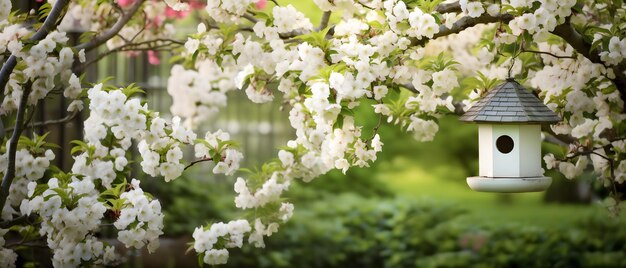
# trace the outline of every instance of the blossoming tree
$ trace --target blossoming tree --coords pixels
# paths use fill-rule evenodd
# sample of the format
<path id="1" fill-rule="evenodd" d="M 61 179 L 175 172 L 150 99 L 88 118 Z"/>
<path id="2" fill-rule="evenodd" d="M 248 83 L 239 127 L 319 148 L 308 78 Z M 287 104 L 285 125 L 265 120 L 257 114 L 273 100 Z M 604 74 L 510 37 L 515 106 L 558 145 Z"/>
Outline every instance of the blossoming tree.
<path id="1" fill-rule="evenodd" d="M 418 141 L 431 141 L 438 130 L 438 118 L 447 113 L 459 114 L 500 80 L 513 76 L 534 90 L 546 105 L 563 116 L 563 122 L 543 129 L 546 141 L 560 144 L 568 152 L 562 156 L 547 154 L 544 158 L 547 169 L 556 169 L 571 179 L 590 169 L 619 202 L 617 186 L 626 180 L 626 129 L 624 106 L 626 95 L 626 6 L 619 1 L 557 0 L 460 1 L 418 0 L 312 0 L 324 13 L 318 26 L 293 6 L 265 0 L 158 1 L 154 0 L 50 0 L 40 10 L 28 13 L 12 12 L 10 0 L 0 0 L 0 116 L 8 127 L 1 146 L 0 237 L 12 231 L 24 243 L 44 238 L 56 268 L 116 262 L 115 248 L 98 238 L 103 224 L 112 224 L 123 247 L 156 249 L 164 226 L 160 203 L 141 189 L 140 181 L 130 176 L 128 148 L 135 142 L 140 153 L 140 166 L 145 173 L 168 182 L 177 178 L 193 163 L 213 162 L 213 173 L 234 174 L 243 156 L 225 132 L 206 133 L 198 138 L 192 127 L 212 118 L 227 102 L 226 92 L 243 89 L 252 103 L 265 103 L 280 95 L 296 136 L 278 151 L 278 158 L 266 163 L 245 178 L 237 178 L 234 186 L 236 207 L 257 212 L 244 219 L 198 227 L 193 233 L 195 253 L 207 264 L 225 264 L 231 248 L 242 247 L 244 241 L 259 248 L 293 213 L 294 206 L 280 197 L 295 179 L 307 182 L 334 169 L 369 166 L 383 146 L 375 127 L 372 135 L 363 136 L 352 109 L 360 105 L 369 107 L 383 120 L 413 133 Z M 168 82 L 174 119 L 165 119 L 134 95 L 142 90 L 132 85 L 120 88 L 102 84 L 90 84 L 81 77 L 87 68 L 107 55 L 119 52 L 148 51 L 151 63 L 158 62 L 158 50 L 178 50 Z M 28 116 L 52 92 L 60 92 L 72 102 L 65 108 L 73 115 L 86 108 L 89 116 L 84 122 L 84 138 L 73 142 L 71 170 L 62 170 L 50 164 L 56 156 L 45 136 L 24 134 Z M 175 40 L 173 21 L 194 10 L 204 19 L 186 40 Z M 7 244 L 0 238 L 0 267 L 14 266 L 18 244 Z M 69 45 L 67 32 L 77 25 L 87 30 L 79 44 Z M 182 147 L 193 146 L 196 160 L 185 164 Z M 85 52 L 98 54 L 86 60 Z M 37 125 L 65 123 L 58 120 Z"/>

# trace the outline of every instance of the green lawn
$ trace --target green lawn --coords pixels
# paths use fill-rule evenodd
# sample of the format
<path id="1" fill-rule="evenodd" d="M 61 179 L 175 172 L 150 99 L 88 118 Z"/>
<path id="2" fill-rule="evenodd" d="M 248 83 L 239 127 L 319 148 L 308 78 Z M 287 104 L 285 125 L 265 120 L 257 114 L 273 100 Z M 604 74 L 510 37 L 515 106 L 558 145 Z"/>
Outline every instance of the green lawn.
<path id="1" fill-rule="evenodd" d="M 503 195 L 499 194 L 475 192 L 470 189 L 463 183 L 450 179 L 438 178 L 431 173 L 418 166 L 413 165 L 409 168 L 396 172 L 381 173 L 377 175 L 380 180 L 388 183 L 395 192 L 402 196 L 419 199 L 441 200 L 443 202 L 452 202 L 469 212 L 458 220 L 463 224 L 482 225 L 499 225 L 513 223 L 519 223 L 538 226 L 558 228 L 570 226 L 590 214 L 599 213 L 603 214 L 609 219 L 610 217 L 606 210 L 598 205 L 579 205 L 547 204 L 542 201 L 543 193 L 527 193 Z M 397 163 L 406 166 L 409 164 Z"/>

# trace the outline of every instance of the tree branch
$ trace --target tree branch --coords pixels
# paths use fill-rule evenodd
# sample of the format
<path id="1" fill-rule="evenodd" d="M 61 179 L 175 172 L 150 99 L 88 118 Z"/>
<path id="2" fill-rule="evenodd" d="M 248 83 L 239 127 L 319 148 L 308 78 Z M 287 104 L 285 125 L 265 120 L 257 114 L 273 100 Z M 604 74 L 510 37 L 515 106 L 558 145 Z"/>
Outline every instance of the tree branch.
<path id="1" fill-rule="evenodd" d="M 53 7 L 50 12 L 48 16 L 41 27 L 29 40 L 32 42 L 36 42 L 41 40 L 45 38 L 48 34 L 50 32 L 56 28 L 56 23 L 60 16 L 62 11 L 68 4 L 70 0 L 58 0 Z M 15 55 L 11 55 L 3 65 L 0 71 L 0 103 L 2 103 L 4 99 L 4 91 L 7 83 L 8 83 L 10 76 L 14 69 L 17 64 L 17 58 Z"/>
<path id="2" fill-rule="evenodd" d="M 32 214 L 28 216 L 24 215 L 18 217 L 11 220 L 0 222 L 0 229 L 6 229 L 13 226 L 17 225 L 30 224 L 34 222 L 37 218 L 37 214 Z"/>
<path id="3" fill-rule="evenodd" d="M 165 48 L 170 48 L 170 46 L 180 45 L 184 45 L 184 42 L 178 40 L 170 39 L 154 39 L 135 43 L 128 43 L 97 55 L 97 56 L 81 65 L 76 68 L 75 72 L 83 72 L 86 68 L 92 64 L 97 62 L 103 58 L 107 56 L 118 52 L 129 51 L 136 51 L 157 50 Z M 150 47 L 151 44 L 155 44 L 154 46 Z M 164 44 L 157 44 L 159 43 L 166 43 Z M 143 46 L 149 46 L 147 47 L 141 47 Z"/>
<path id="4" fill-rule="evenodd" d="M 326 28 L 328 25 L 331 14 L 331 11 L 327 11 L 325 12 L 324 12 L 320 22 L 320 24 L 316 29 L 316 31 L 320 31 Z"/>
<path id="5" fill-rule="evenodd" d="M 247 20 L 253 23 L 254 24 L 255 24 L 259 21 L 256 18 L 251 15 L 247 13 L 244 13 L 242 17 Z"/>
<path id="6" fill-rule="evenodd" d="M 193 161 L 188 165 L 183 169 L 186 170 L 196 164 L 202 162 L 212 161 L 214 160 L 210 157 L 207 157 L 203 158 Z"/>
<path id="7" fill-rule="evenodd" d="M 610 69 L 612 69 L 616 77 L 612 79 L 621 95 L 622 100 L 626 103 L 626 75 L 623 70 L 626 70 L 626 60 L 615 66 L 606 66 L 599 56 L 600 51 L 595 49 L 591 51 L 591 43 L 582 36 L 574 27 L 571 23 L 569 16 L 563 24 L 558 25 L 551 33 L 560 37 L 575 49 L 579 53 L 592 62 L 597 64 L 601 64 Z M 515 17 L 509 14 L 500 14 L 494 17 L 484 12 L 481 16 L 474 18 L 466 16 L 456 21 L 450 29 L 441 24 L 440 31 L 431 38 L 434 39 L 452 34 L 458 33 L 468 28 L 481 24 L 500 22 L 507 23 Z M 434 9 L 441 13 L 461 12 L 460 5 L 457 1 L 453 3 L 441 4 Z M 421 39 L 412 38 L 410 44 L 424 46 L 430 39 Z"/>
<path id="8" fill-rule="evenodd" d="M 509 14 L 500 14 L 496 16 L 492 16 L 487 13 L 483 13 L 481 16 L 474 18 L 467 16 L 460 19 L 453 24 L 451 28 L 449 28 L 444 25 L 440 25 L 439 32 L 435 34 L 431 39 L 426 38 L 420 39 L 415 38 L 411 38 L 411 45 L 416 46 L 422 46 L 426 44 L 429 40 L 438 38 L 449 35 L 458 33 L 468 28 L 481 24 L 493 23 L 498 22 L 507 22 L 515 18 Z"/>
<path id="9" fill-rule="evenodd" d="M 39 122 L 35 122 L 31 124 L 30 124 L 25 128 L 32 128 L 44 126 L 54 125 L 59 124 L 63 124 L 68 122 L 75 118 L 79 113 L 80 112 L 75 111 L 63 118 L 59 119 L 50 120 Z M 7 128 L 7 132 L 13 131 L 16 127 L 10 127 L 12 128 Z"/>
<path id="10" fill-rule="evenodd" d="M 15 124 L 15 128 L 10 139 L 8 149 L 8 162 L 2 182 L 0 190 L 0 211 L 3 209 L 9 194 L 9 190 L 13 180 L 15 176 L 16 168 L 15 170 L 16 160 L 16 152 L 19 139 L 24 128 L 24 116 L 26 109 L 27 105 L 27 101 L 31 90 L 31 84 L 29 81 L 24 87 L 21 99 L 18 108 Z"/>
<path id="11" fill-rule="evenodd" d="M 115 36 L 126 24 L 130 20 L 146 0 L 137 0 L 133 6 L 125 13 L 124 13 L 112 27 L 102 34 L 97 36 L 88 42 L 78 45 L 74 47 L 77 51 L 84 49 L 85 51 L 89 51 L 99 46 Z"/>
<path id="12" fill-rule="evenodd" d="M 439 4 L 435 9 L 435 11 L 441 13 L 441 14 L 448 13 L 458 13 L 462 12 L 462 10 L 458 1 L 456 2 L 451 3 L 447 3 Z"/>
<path id="13" fill-rule="evenodd" d="M 574 56 L 564 56 L 556 55 L 552 53 L 543 51 L 527 50 L 523 48 L 520 51 L 520 52 L 531 53 L 548 55 L 558 59 L 576 59 L 576 57 Z"/>

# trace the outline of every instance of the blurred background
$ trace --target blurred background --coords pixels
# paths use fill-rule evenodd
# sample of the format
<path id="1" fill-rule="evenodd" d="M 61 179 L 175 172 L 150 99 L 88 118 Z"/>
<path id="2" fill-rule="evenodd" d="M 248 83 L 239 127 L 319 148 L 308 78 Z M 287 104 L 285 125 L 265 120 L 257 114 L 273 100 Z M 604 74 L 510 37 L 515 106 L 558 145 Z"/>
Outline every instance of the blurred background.
<path id="1" fill-rule="evenodd" d="M 457 116 L 442 118 L 439 132 L 434 142 L 418 143 L 410 135 L 391 125 L 383 124 L 379 132 L 385 145 L 376 162 L 369 168 L 353 168 L 344 175 L 340 172 L 332 172 L 309 183 L 293 184 L 286 197 L 296 206 L 294 217 L 275 234 L 266 239 L 266 249 L 257 249 L 247 245 L 242 250 L 232 250 L 228 267 L 445 267 L 468 266 L 493 267 L 626 267 L 626 233 L 624 216 L 610 215 L 601 202 L 605 196 L 590 174 L 571 182 L 558 174 L 547 172 L 555 180 L 547 192 L 518 194 L 494 194 L 473 192 L 465 185 L 465 178 L 478 174 L 478 137 L 476 125 L 459 123 Z M 242 216 L 243 212 L 234 207 L 234 193 L 232 186 L 236 177 L 215 176 L 211 172 L 212 167 L 209 163 L 196 165 L 185 172 L 181 178 L 169 183 L 143 175 L 139 166 L 134 169 L 135 176 L 142 179 L 142 187 L 161 201 L 165 215 L 165 234 L 157 254 L 129 251 L 126 267 L 195 267 L 198 263 L 194 251 L 187 252 L 193 229 L 200 225 L 217 221 L 226 221 Z M 260 105 L 250 102 L 243 91 L 229 92 L 228 106 L 213 120 L 199 127 L 197 133 L 222 129 L 231 133 L 233 139 L 240 142 L 245 157 L 241 167 L 252 168 L 276 156 L 276 149 L 294 136 L 285 111 L 280 111 L 280 97 L 271 103 Z M 109 56 L 87 72 L 87 80 L 94 82 L 113 75 L 111 83 L 122 85 L 137 83 L 147 91 L 145 96 L 150 108 L 168 116 L 171 101 L 165 87 L 171 66 L 165 53 L 161 53 L 161 65 L 150 65 L 145 54 L 130 57 L 122 54 Z M 57 165 L 67 168 L 71 166 L 68 141 L 80 138 L 84 113 L 69 124 L 40 128 L 39 132 L 51 132 L 50 139 L 63 146 Z M 59 95 L 44 103 L 36 121 L 67 116 L 57 110 L 60 105 L 66 105 Z M 356 111 L 367 137 L 378 120 L 365 101 Z M 282 6 L 290 3 L 306 13 L 316 26 L 322 12 L 310 1 L 281 0 Z M 176 26 L 181 39 L 196 29 L 197 21 L 191 15 Z M 562 152 L 561 148 L 545 143 L 542 152 Z M 31 1 L 16 1 L 15 6 L 26 5 Z"/>

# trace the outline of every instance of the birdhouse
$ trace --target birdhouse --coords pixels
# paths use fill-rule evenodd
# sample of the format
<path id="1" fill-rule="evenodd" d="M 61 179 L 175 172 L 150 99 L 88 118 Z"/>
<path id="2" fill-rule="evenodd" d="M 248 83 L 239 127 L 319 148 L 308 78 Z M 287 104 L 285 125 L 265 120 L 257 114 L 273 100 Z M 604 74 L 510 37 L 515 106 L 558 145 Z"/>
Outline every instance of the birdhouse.
<path id="1" fill-rule="evenodd" d="M 498 86 L 472 106 L 459 120 L 466 122 L 475 122 L 479 124 L 479 176 L 466 178 L 470 188 L 476 191 L 487 192 L 499 192 L 506 193 L 543 191 L 550 186 L 552 179 L 544 176 L 541 166 L 541 124 L 551 124 L 561 121 L 558 115 L 545 106 L 539 99 L 512 79 L 507 79 L 505 83 Z"/>

